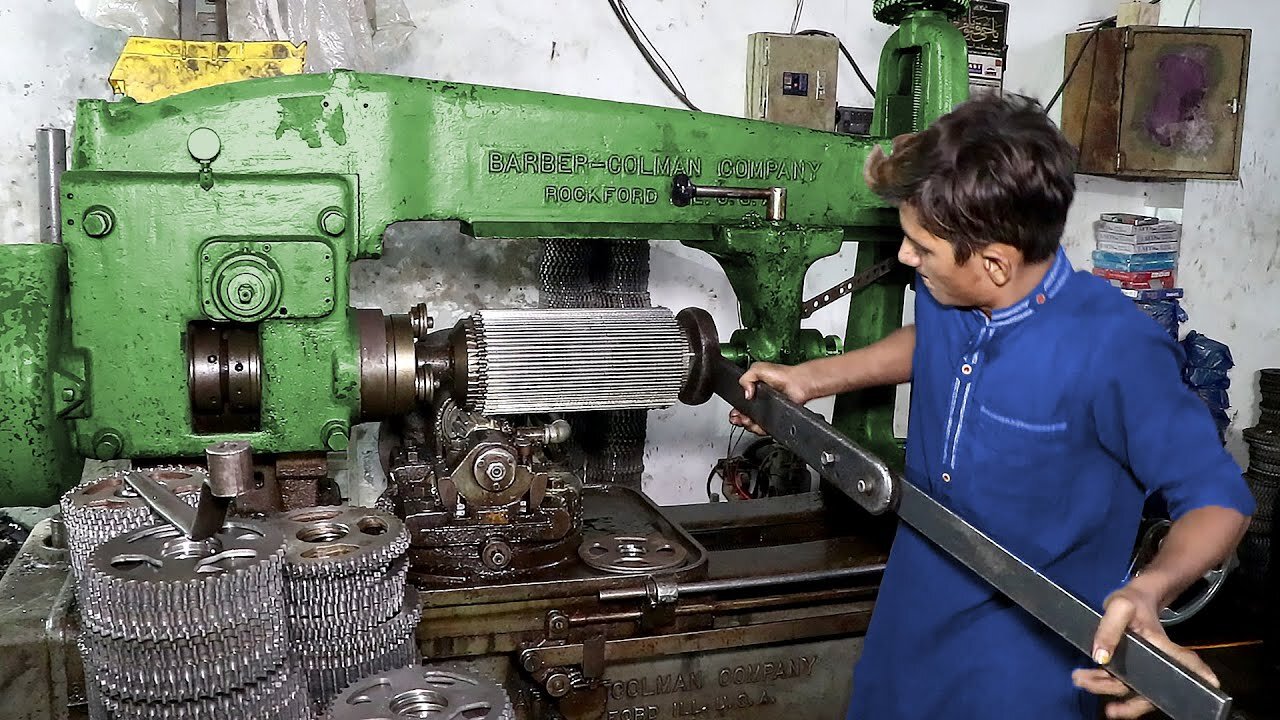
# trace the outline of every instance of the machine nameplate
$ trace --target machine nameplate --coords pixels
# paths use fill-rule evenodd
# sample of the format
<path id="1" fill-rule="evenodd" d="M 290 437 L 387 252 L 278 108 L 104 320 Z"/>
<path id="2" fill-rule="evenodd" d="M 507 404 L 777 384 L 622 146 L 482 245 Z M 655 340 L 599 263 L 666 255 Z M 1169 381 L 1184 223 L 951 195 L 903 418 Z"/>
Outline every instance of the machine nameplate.
<path id="1" fill-rule="evenodd" d="M 683 173 L 695 177 L 702 175 L 702 158 L 654 154 L 648 155 L 629 154 L 625 155 L 592 156 L 584 153 L 537 151 L 507 152 L 491 149 L 486 156 L 488 172 L 492 174 L 552 174 L 571 175 L 593 171 L 602 171 L 610 175 L 627 176 L 672 177 L 676 174 Z"/>
<path id="2" fill-rule="evenodd" d="M 673 668 L 665 663 L 661 666 L 633 665 L 634 674 L 603 680 L 607 695 L 606 720 L 653 720 L 750 714 L 768 706 L 806 704 L 800 698 L 808 694 L 816 669 L 826 665 L 817 652 L 824 644 L 804 644 L 805 654 L 769 656 L 767 652 L 732 652 L 720 662 L 713 664 L 700 662 L 682 664 Z M 826 648 L 842 656 L 837 674 L 841 683 L 848 678 L 850 664 L 846 646 L 827 644 Z"/>
<path id="3" fill-rule="evenodd" d="M 670 178 L 678 174 L 685 174 L 694 178 L 703 177 L 703 158 L 660 154 L 646 155 L 634 154 L 601 156 L 570 152 L 532 151 L 509 152 L 498 150 L 488 150 L 485 160 L 489 174 L 576 175 L 598 170 L 613 176 Z M 766 158 L 726 157 L 713 163 L 717 177 L 722 179 L 809 182 L 816 181 L 822 165 L 819 161 Z"/>

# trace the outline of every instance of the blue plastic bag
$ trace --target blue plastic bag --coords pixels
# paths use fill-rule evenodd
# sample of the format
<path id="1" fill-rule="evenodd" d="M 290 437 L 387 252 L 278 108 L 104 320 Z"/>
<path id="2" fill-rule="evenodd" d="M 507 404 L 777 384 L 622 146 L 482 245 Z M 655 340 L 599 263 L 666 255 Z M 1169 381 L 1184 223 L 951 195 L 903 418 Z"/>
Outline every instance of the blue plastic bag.
<path id="1" fill-rule="evenodd" d="M 1225 344 L 1211 339 L 1195 331 L 1191 331 L 1181 343 L 1186 354 L 1186 363 L 1188 367 L 1218 370 L 1224 374 L 1235 365 L 1229 349 Z"/>
<path id="2" fill-rule="evenodd" d="M 1230 407 L 1230 402 L 1228 393 L 1226 389 L 1195 388 L 1196 393 L 1211 409 L 1216 408 L 1225 409 Z"/>
<path id="3" fill-rule="evenodd" d="M 1161 300 L 1157 301 L 1139 301 L 1135 304 L 1150 316 L 1177 342 L 1180 324 L 1187 321 L 1188 316 L 1177 300 Z"/>
<path id="4" fill-rule="evenodd" d="M 1230 386 L 1230 380 L 1228 374 L 1224 371 L 1208 368 L 1186 366 L 1183 373 L 1186 384 L 1197 390 L 1227 390 Z"/>

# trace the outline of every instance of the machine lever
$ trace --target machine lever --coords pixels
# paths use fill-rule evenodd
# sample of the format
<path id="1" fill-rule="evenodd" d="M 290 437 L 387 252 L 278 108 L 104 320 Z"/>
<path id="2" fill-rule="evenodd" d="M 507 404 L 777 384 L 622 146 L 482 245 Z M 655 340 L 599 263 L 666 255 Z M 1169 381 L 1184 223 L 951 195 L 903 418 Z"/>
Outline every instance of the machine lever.
<path id="1" fill-rule="evenodd" d="M 769 221 L 781 221 L 786 219 L 787 188 L 777 186 L 764 188 L 695 185 L 687 174 L 678 174 L 673 177 L 672 196 L 673 205 L 684 208 L 697 198 L 717 198 L 747 200 L 766 200 L 766 209 L 765 218 Z"/>
<path id="2" fill-rule="evenodd" d="M 715 392 L 770 433 L 776 441 L 810 464 L 829 482 L 872 513 L 892 509 L 898 516 L 1088 656 L 1102 615 L 1053 582 L 921 490 L 888 471 L 885 464 L 836 431 L 818 415 L 788 400 L 783 394 L 759 382 L 752 400 L 746 400 L 738 381 L 744 371 L 723 358 L 716 358 L 712 375 Z M 1107 669 L 1175 720 L 1228 720 L 1232 699 L 1140 637 L 1128 632 L 1119 644 Z M 876 483 L 870 494 L 857 480 L 871 479 Z"/>
<path id="3" fill-rule="evenodd" d="M 195 508 L 189 507 L 170 490 L 144 473 L 126 473 L 125 482 L 145 501 L 152 511 L 177 528 L 190 539 L 198 541 L 210 538 L 222 528 L 232 500 L 249 489 L 253 478 L 252 452 L 249 443 L 241 441 L 225 441 L 206 447 L 206 458 L 210 476 L 201 486 L 199 499 Z"/>

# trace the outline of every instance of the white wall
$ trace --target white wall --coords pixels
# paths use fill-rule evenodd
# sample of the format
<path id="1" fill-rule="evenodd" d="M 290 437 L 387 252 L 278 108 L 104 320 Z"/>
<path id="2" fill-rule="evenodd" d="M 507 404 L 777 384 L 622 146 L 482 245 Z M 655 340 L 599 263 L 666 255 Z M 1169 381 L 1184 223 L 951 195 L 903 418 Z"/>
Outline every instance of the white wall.
<path id="1" fill-rule="evenodd" d="M 0 134 L 0 242 L 38 242 L 39 236 L 34 144 L 38 126 L 71 128 L 75 99 L 110 97 L 107 76 L 125 40 L 121 35 L 84 22 L 74 9 L 72 0 L 39 1 L 21 0 L 0 0 L 0 68 L 0 127 L 5 128 Z"/>
<path id="2" fill-rule="evenodd" d="M 1258 417 L 1258 369 L 1280 366 L 1280 202 L 1280 140 L 1276 116 L 1280 105 L 1280 80 L 1274 69 L 1280 66 L 1280 4 L 1250 0 L 1206 0 L 1199 21 L 1205 26 L 1253 28 L 1242 153 L 1241 179 L 1237 182 L 1190 181 L 1186 186 L 1183 245 L 1180 267 L 1187 298 L 1185 305 L 1191 320 L 1187 326 L 1230 345 L 1236 364 L 1230 396 L 1236 410 L 1228 442 L 1239 462 L 1248 461 L 1240 430 L 1254 424 Z"/>
<path id="3" fill-rule="evenodd" d="M 675 106 L 676 102 L 649 71 L 604 2 L 582 0 L 406 0 L 419 29 L 383 71 L 616 100 Z M 78 19 L 71 0 L 0 0 L 0 24 L 9 40 L 0 49 L 7 72 L 0 80 L 0 115 L 7 130 L 0 138 L 0 242 L 36 241 L 33 145 L 34 127 L 50 121 L 69 128 L 74 97 L 104 95 L 106 76 L 123 39 Z M 1263 202 L 1276 176 L 1264 161 L 1250 161 L 1245 183 L 1251 192 L 1195 182 L 1187 192 L 1188 258 L 1184 263 L 1194 326 L 1231 343 L 1242 368 L 1236 384 L 1276 355 L 1275 336 L 1267 342 L 1264 314 L 1245 311 L 1242 277 L 1250 277 L 1250 300 L 1266 292 L 1263 266 L 1275 248 L 1276 212 Z M 536 303 L 536 272 L 531 244 L 475 243 L 440 225 L 394 228 L 383 260 L 366 262 L 353 273 L 354 302 L 399 311 L 418 298 L 430 302 L 444 324 L 481 305 L 517 305 Z M 738 115 L 743 108 L 746 36 L 753 31 L 788 31 L 795 6 L 790 0 L 628 0 L 631 10 L 680 76 L 692 100 L 709 112 Z M 724 405 L 715 401 L 699 408 L 677 408 L 651 414 L 646 486 L 660 502 L 692 502 L 703 498 L 703 480 L 729 438 Z M 1062 79 L 1064 37 L 1079 21 L 1113 14 L 1114 0 L 1063 2 L 1012 0 L 1007 88 L 1047 100 Z M 733 292 L 715 262 L 701 253 L 673 243 L 654 242 L 652 290 L 655 302 L 676 308 L 697 304 L 710 310 L 725 334 L 738 324 Z M 893 29 L 871 19 L 871 0 L 806 0 L 800 26 L 838 32 L 873 82 L 880 48 Z M 1065 242 L 1076 263 L 1087 263 L 1091 219 L 1102 212 L 1145 208 L 1147 185 L 1083 178 Z M 1262 114 L 1275 107 L 1275 80 L 1255 74 L 1249 105 L 1251 125 L 1245 155 L 1266 150 Z M 1208 0 L 1205 22 L 1265 26 L 1258 12 L 1280 19 L 1248 0 Z M 853 246 L 818 264 L 806 279 L 807 292 L 817 292 L 852 273 Z M 827 333 L 842 334 L 847 301 L 822 310 L 809 324 Z M 869 97 L 843 65 L 838 92 L 840 104 L 868 105 Z M 1252 248 L 1254 262 L 1224 251 L 1229 248 Z M 1174 14 L 1189 0 L 1165 0 Z M 1261 49 L 1255 34 L 1254 56 L 1276 60 Z M 1235 390 L 1237 405 L 1249 401 Z"/>

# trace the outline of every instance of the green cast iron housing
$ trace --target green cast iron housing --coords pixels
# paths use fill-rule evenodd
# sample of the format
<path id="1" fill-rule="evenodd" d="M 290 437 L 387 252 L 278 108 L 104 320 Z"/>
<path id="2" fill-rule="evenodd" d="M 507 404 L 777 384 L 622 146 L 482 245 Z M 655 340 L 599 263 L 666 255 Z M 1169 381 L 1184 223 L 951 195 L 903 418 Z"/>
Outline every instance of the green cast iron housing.
<path id="1" fill-rule="evenodd" d="M 800 327 L 801 289 L 808 266 L 850 241 L 869 241 L 858 255 L 860 268 L 897 247 L 896 214 L 866 188 L 860 174 L 875 141 L 711 114 L 412 78 L 338 72 L 226 84 L 151 103 L 82 101 L 78 109 L 70 162 L 61 184 L 64 246 L 0 245 L 0 332 L 8 342 L 0 366 L 0 504 L 45 504 L 78 475 L 80 457 L 198 457 L 208 444 L 226 438 L 248 439 L 261 454 L 331 449 L 360 417 L 360 349 L 354 311 L 348 307 L 348 270 L 353 260 L 378 257 L 385 227 L 405 220 L 456 220 L 475 238 L 673 239 L 706 250 L 722 264 L 738 295 L 744 325 L 726 349 L 738 359 L 795 362 L 830 353 L 837 342 Z M 879 80 L 886 91 L 876 110 L 881 128 L 919 127 L 965 98 L 963 39 L 928 11 L 916 32 L 912 14 L 886 49 Z M 255 328 L 261 343 L 261 417 L 256 430 L 232 433 L 198 433 L 193 418 L 185 341 L 191 322 Z M 762 204 L 701 199 L 681 208 L 671 202 L 672 177 L 683 172 L 699 185 L 787 188 L 786 219 L 766 222 Z M 844 346 L 864 346 L 901 322 L 902 287 L 898 284 L 871 288 L 855 299 Z M 837 424 L 873 449 L 891 448 L 892 398 L 843 406 Z M 915 100 L 907 120 L 892 105 L 903 94 Z"/>

